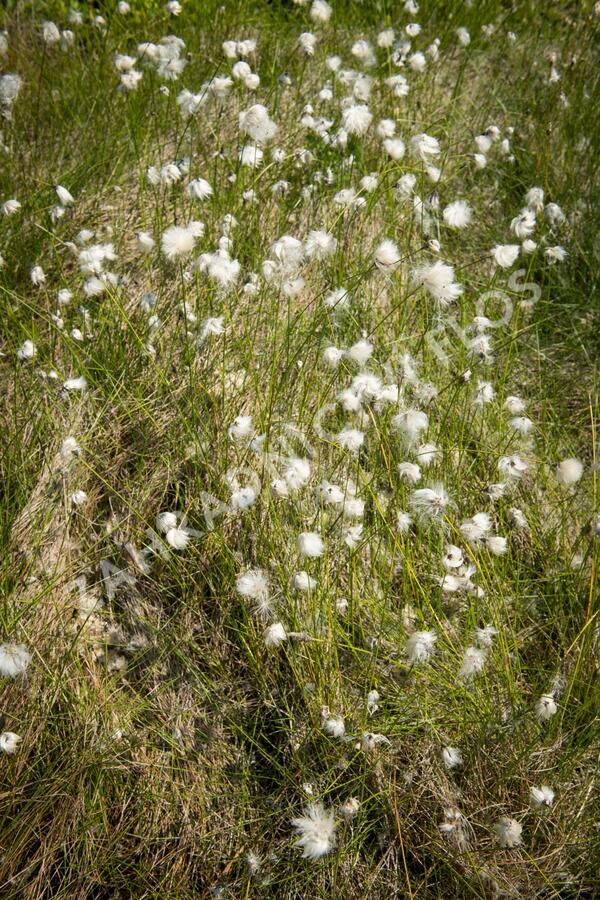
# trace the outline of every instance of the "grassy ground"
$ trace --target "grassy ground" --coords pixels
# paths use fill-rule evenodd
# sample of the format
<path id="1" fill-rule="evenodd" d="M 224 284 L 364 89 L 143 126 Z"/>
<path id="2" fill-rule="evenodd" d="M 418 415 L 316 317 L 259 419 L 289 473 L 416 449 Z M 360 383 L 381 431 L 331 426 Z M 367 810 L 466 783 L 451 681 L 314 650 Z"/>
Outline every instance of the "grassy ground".
<path id="1" fill-rule="evenodd" d="M 593 897 L 597 870 L 597 589 L 600 540 L 598 454 L 598 14 L 591 3 L 424 3 L 413 14 L 396 2 L 335 3 L 329 22 L 314 22 L 310 4 L 184 2 L 179 16 L 152 2 L 134 2 L 128 13 L 101 4 L 72 23 L 67 3 L 8 3 L 1 71 L 23 78 L 17 99 L 3 106 L 0 203 L 16 198 L 22 207 L 1 217 L 1 514 L 0 731 L 8 733 L 0 759 L 0 896 L 9 898 L 242 897 L 312 898 Z M 240 151 L 253 143 L 240 126 L 240 112 L 262 103 L 278 127 L 256 169 L 240 163 Z M 438 260 L 450 264 L 463 291 L 445 305 L 414 274 Z M 234 65 L 222 43 L 256 39 L 246 62 L 261 82 L 217 87 Z M 182 72 L 160 66 L 140 43 L 179 36 Z M 202 221 L 187 253 L 169 259 L 161 240 L 167 228 Z M 544 190 L 526 250 L 512 225 L 536 185 Z M 339 135 L 343 111 L 359 104 L 373 115 L 365 134 Z M 134 91 L 122 86 L 114 54 L 131 54 L 142 77 Z M 442 211 L 457 199 L 469 202 L 473 217 L 465 229 L 450 228 Z M 392 118 L 406 151 L 393 160 L 375 127 Z M 496 245 L 518 245 L 519 256 L 503 269 L 489 255 Z M 411 139 L 423 133 L 438 139 L 439 154 L 419 154 Z M 325 552 L 303 555 L 303 533 L 320 534 Z M 318 835 L 295 821 L 320 803 Z M 187 185 L 201 177 L 213 188 L 206 199 L 190 198 Z M 24 672 L 11 671 L 15 643 L 31 654 Z M 399 251 L 387 268 L 375 251 L 388 238 Z M 428 515 L 418 508 L 425 487 L 442 499 Z M 475 536 L 465 521 L 488 513 L 489 529 Z M 386 78 L 404 75 L 408 94 L 396 97 Z M 180 92 L 198 95 L 198 110 L 186 117 Z M 304 31 L 317 36 L 313 56 L 297 44 Z M 393 48 L 378 47 L 377 35 L 392 27 Z M 314 229 L 334 237 L 314 254 Z M 358 39 L 371 42 L 361 60 L 351 50 Z M 141 250 L 137 233 L 150 234 L 155 246 Z M 564 247 L 566 259 L 553 261 L 548 248 Z M 403 194 L 396 185 L 407 174 L 415 178 Z"/>

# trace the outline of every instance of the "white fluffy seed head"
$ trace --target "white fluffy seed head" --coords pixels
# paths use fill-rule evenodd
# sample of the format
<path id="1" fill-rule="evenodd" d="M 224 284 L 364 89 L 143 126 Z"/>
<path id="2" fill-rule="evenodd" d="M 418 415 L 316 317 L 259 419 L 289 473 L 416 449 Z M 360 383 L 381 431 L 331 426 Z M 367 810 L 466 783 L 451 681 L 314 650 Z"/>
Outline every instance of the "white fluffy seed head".
<path id="1" fill-rule="evenodd" d="M 499 845 L 504 848 L 514 848 L 518 846 L 522 843 L 522 826 L 514 819 L 509 817 L 503 816 L 494 824 L 494 829 Z"/>
<path id="2" fill-rule="evenodd" d="M 172 260 L 188 254 L 193 250 L 195 243 L 195 237 L 189 227 L 177 226 L 171 226 L 162 233 L 161 240 L 161 248 L 163 253 L 167 259 Z"/>
<path id="3" fill-rule="evenodd" d="M 11 755 L 15 753 L 22 738 L 14 732 L 7 731 L 0 734 L 0 751 L 9 755 Z"/>
<path id="4" fill-rule="evenodd" d="M 486 656 L 485 650 L 474 646 L 469 646 L 465 651 L 463 655 L 463 661 L 458 673 L 459 678 L 467 680 L 482 672 L 484 667 Z"/>
<path id="5" fill-rule="evenodd" d="M 443 764 L 448 769 L 458 768 L 462 763 L 462 755 L 460 749 L 450 746 L 443 747 L 441 752 Z"/>
<path id="6" fill-rule="evenodd" d="M 378 245 L 375 251 L 374 258 L 375 264 L 380 271 L 387 272 L 393 271 L 399 264 L 401 260 L 401 255 L 396 243 L 390 239 L 386 239 Z"/>
<path id="7" fill-rule="evenodd" d="M 339 715 L 335 716 L 325 717 L 323 723 L 323 730 L 332 737 L 339 739 L 343 738 L 345 734 L 345 723 L 343 717 Z"/>
<path id="8" fill-rule="evenodd" d="M 438 259 L 433 265 L 419 267 L 413 271 L 413 280 L 415 284 L 423 286 L 442 307 L 446 306 L 462 294 L 462 286 L 454 282 L 454 268 Z"/>
<path id="9" fill-rule="evenodd" d="M 287 640 L 287 634 L 283 625 L 279 622 L 270 625 L 265 631 L 264 636 L 265 643 L 267 647 L 276 647 L 283 643 Z"/>
<path id="10" fill-rule="evenodd" d="M 292 825 L 299 835 L 295 845 L 303 849 L 303 857 L 312 861 L 316 861 L 331 851 L 335 845 L 335 819 L 333 811 L 325 809 L 322 803 L 314 803 L 308 805 L 304 812 L 303 816 L 292 819 Z"/>
<path id="11" fill-rule="evenodd" d="M 15 678 L 25 672 L 31 660 L 31 654 L 23 644 L 11 643 L 7 642 L 0 645 L 0 675 L 7 677 Z"/>
<path id="12" fill-rule="evenodd" d="M 470 224 L 472 217 L 472 211 L 468 203 L 463 200 L 458 200 L 451 203 L 443 209 L 443 215 L 444 221 L 450 228 L 460 229 L 464 229 Z"/>
<path id="13" fill-rule="evenodd" d="M 405 653 L 412 664 L 426 662 L 432 655 L 437 637 L 434 631 L 417 631 L 410 636 L 405 647 Z"/>
<path id="14" fill-rule="evenodd" d="M 517 260 L 520 250 L 520 245 L 496 245 L 491 251 L 491 255 L 494 262 L 501 268 L 510 268 Z"/>
<path id="15" fill-rule="evenodd" d="M 410 409 L 396 415 L 392 419 L 392 426 L 404 437 L 411 443 L 419 439 L 420 434 L 429 427 L 429 420 L 427 414 L 420 410 L 414 409 Z"/>
<path id="16" fill-rule="evenodd" d="M 576 483 L 581 479 L 584 469 L 582 462 L 576 458 L 567 458 L 559 463 L 557 469 L 557 480 L 564 485 L 572 485 Z"/>
<path id="17" fill-rule="evenodd" d="M 365 365 L 367 361 L 371 358 L 374 349 L 372 344 L 364 338 L 350 347 L 346 352 L 346 357 L 361 366 Z"/>
<path id="18" fill-rule="evenodd" d="M 316 558 L 322 556 L 325 550 L 325 545 L 320 535 L 315 532 L 302 532 L 298 538 L 298 548 L 301 556 L 311 558 Z"/>
<path id="19" fill-rule="evenodd" d="M 328 22 L 332 14 L 332 6 L 325 0 L 313 0 L 310 12 L 310 16 L 315 22 L 320 24 Z"/>
<path id="20" fill-rule="evenodd" d="M 186 529 L 178 527 L 173 527 L 168 530 L 165 535 L 167 543 L 175 550 L 182 550 L 186 548 L 189 542 L 190 537 Z"/>
<path id="21" fill-rule="evenodd" d="M 535 710 L 537 718 L 542 722 L 546 722 L 555 715 L 558 710 L 558 708 L 553 696 L 549 694 L 550 695 L 542 695 L 536 704 Z"/>
<path id="22" fill-rule="evenodd" d="M 548 808 L 553 804 L 555 794 L 551 787 L 544 785 L 537 787 L 532 787 L 530 791 L 530 799 L 532 807 L 537 809 Z"/>
<path id="23" fill-rule="evenodd" d="M 367 106 L 363 104 L 356 104 L 346 108 L 343 112 L 342 117 L 342 122 L 344 130 L 349 134 L 362 135 L 367 131 L 372 121 L 373 116 Z"/>

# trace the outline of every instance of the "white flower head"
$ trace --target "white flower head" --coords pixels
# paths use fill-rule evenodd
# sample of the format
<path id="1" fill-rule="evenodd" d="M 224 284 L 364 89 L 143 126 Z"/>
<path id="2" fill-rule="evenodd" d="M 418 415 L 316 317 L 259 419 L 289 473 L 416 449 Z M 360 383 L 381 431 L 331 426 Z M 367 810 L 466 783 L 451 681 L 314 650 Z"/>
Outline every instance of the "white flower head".
<path id="1" fill-rule="evenodd" d="M 486 658 L 486 650 L 473 646 L 469 646 L 465 651 L 463 655 L 463 661 L 458 673 L 458 677 L 462 679 L 467 680 L 472 678 L 483 671 Z"/>
<path id="2" fill-rule="evenodd" d="M 443 215 L 444 221 L 450 228 L 460 229 L 464 229 L 470 224 L 472 217 L 472 211 L 467 201 L 462 200 L 458 200 L 451 203 L 443 209 Z"/>
<path id="3" fill-rule="evenodd" d="M 530 237 L 534 232 L 536 225 L 535 213 L 529 209 L 525 209 L 511 221 L 511 229 L 517 238 L 522 241 Z"/>
<path id="4" fill-rule="evenodd" d="M 485 538 L 485 544 L 488 550 L 495 556 L 501 556 L 506 554 L 508 549 L 508 542 L 505 537 L 497 535 L 490 535 Z"/>
<path id="5" fill-rule="evenodd" d="M 418 441 L 422 432 L 427 430 L 429 426 L 429 419 L 426 413 L 420 410 L 414 409 L 409 409 L 393 417 L 391 423 L 394 428 L 410 443 Z"/>
<path id="6" fill-rule="evenodd" d="M 490 252 L 495 264 L 502 268 L 510 268 L 516 261 L 519 255 L 520 249 L 520 245 L 496 245 Z"/>
<path id="7" fill-rule="evenodd" d="M 322 726 L 324 731 L 329 735 L 337 739 L 343 738 L 345 734 L 345 724 L 344 719 L 341 715 L 331 716 L 323 716 L 323 722 Z"/>
<path id="8" fill-rule="evenodd" d="M 151 235 L 146 232 L 141 231 L 136 234 L 138 249 L 143 253 L 147 253 L 151 251 L 155 246 L 155 242 Z"/>
<path id="9" fill-rule="evenodd" d="M 499 470 L 505 478 L 517 480 L 529 469 L 529 465 L 522 458 L 515 454 L 507 457 L 501 457 L 498 462 L 498 468 Z"/>
<path id="10" fill-rule="evenodd" d="M 350 822 L 357 814 L 360 808 L 360 802 L 356 797 L 351 797 L 344 803 L 340 805 L 339 810 L 341 816 L 346 822 Z"/>
<path id="11" fill-rule="evenodd" d="M 409 56 L 407 60 L 409 67 L 415 72 L 422 72 L 426 69 L 427 61 L 425 54 L 420 51 L 417 51 Z"/>
<path id="12" fill-rule="evenodd" d="M 367 696 L 367 712 L 369 716 L 373 715 L 377 712 L 379 708 L 379 704 L 380 696 L 378 690 L 371 690 Z"/>
<path id="13" fill-rule="evenodd" d="M 8 643 L 0 644 L 0 675 L 7 677 L 15 678 L 25 672 L 31 660 L 31 655 L 27 648 L 22 644 Z"/>
<path id="14" fill-rule="evenodd" d="M 249 439 L 254 433 L 254 429 L 251 415 L 239 415 L 234 421 L 228 430 L 229 437 L 236 442 Z"/>
<path id="15" fill-rule="evenodd" d="M 406 480 L 409 484 L 414 485 L 420 481 L 422 476 L 420 466 L 410 462 L 403 462 L 398 465 L 398 470 L 401 477 Z"/>
<path id="16" fill-rule="evenodd" d="M 377 137 L 383 140 L 394 137 L 396 129 L 396 122 L 392 119 L 381 119 L 376 126 L 376 131 Z"/>
<path id="17" fill-rule="evenodd" d="M 584 467 L 581 461 L 576 458 L 567 458 L 558 464 L 556 477 L 560 484 L 567 485 L 572 485 L 580 481 L 584 471 Z"/>
<path id="18" fill-rule="evenodd" d="M 9 755 L 11 755 L 15 753 L 22 738 L 14 732 L 6 731 L 0 734 L 0 751 Z"/>
<path id="19" fill-rule="evenodd" d="M 335 253 L 337 246 L 337 239 L 331 234 L 327 232 L 319 230 L 313 230 L 309 232 L 305 245 L 306 249 L 306 255 L 317 260 L 323 260 L 331 256 Z"/>
<path id="20" fill-rule="evenodd" d="M 306 572 L 303 570 L 294 575 L 292 579 L 292 585 L 294 589 L 305 592 L 314 589 L 317 585 L 317 581 Z"/>
<path id="21" fill-rule="evenodd" d="M 188 254 L 193 250 L 196 239 L 194 235 L 193 230 L 188 227 L 178 226 L 175 225 L 168 228 L 164 231 L 161 237 L 161 247 L 163 253 L 169 261 Z"/>
<path id="22" fill-rule="evenodd" d="M 442 517 L 450 501 L 444 487 L 440 482 L 432 486 L 415 490 L 412 494 L 410 500 L 411 506 L 415 512 L 427 518 L 437 518 Z"/>
<path id="23" fill-rule="evenodd" d="M 515 529 L 521 530 L 525 530 L 529 527 L 527 519 L 522 510 L 516 507 L 509 508 L 509 518 L 512 525 Z"/>
<path id="24" fill-rule="evenodd" d="M 239 160 L 242 166 L 250 168 L 258 168 L 262 162 L 264 154 L 262 149 L 256 144 L 251 144 L 243 147 L 239 154 Z"/>
<path id="25" fill-rule="evenodd" d="M 454 282 L 454 268 L 439 259 L 431 265 L 418 268 L 413 272 L 413 280 L 415 284 L 423 286 L 443 308 L 459 297 L 463 291 L 462 286 Z"/>
<path id="26" fill-rule="evenodd" d="M 514 848 L 519 846 L 522 842 L 522 826 L 514 819 L 509 817 L 503 816 L 494 825 L 494 831 L 496 834 L 499 845 L 504 848 Z"/>
<path id="27" fill-rule="evenodd" d="M 544 785 L 537 787 L 532 787 L 530 791 L 530 799 L 532 807 L 539 809 L 551 807 L 554 801 L 555 794 L 551 787 Z"/>
<path id="28" fill-rule="evenodd" d="M 397 515 L 397 525 L 398 529 L 401 534 L 407 534 L 409 531 L 413 523 L 413 519 L 409 514 L 404 511 L 400 510 Z"/>
<path id="29" fill-rule="evenodd" d="M 509 424 L 512 429 L 524 436 L 534 430 L 535 426 L 534 422 L 526 416 L 516 416 L 509 419 Z"/>
<path id="30" fill-rule="evenodd" d="M 242 511 L 246 510 L 253 506 L 257 499 L 257 495 L 255 489 L 251 486 L 247 486 L 233 492 L 231 498 L 231 506 L 233 510 Z"/>
<path id="31" fill-rule="evenodd" d="M 46 276 L 41 266 L 33 266 L 30 271 L 30 280 L 34 286 L 39 286 L 43 285 L 46 281 Z"/>
<path id="32" fill-rule="evenodd" d="M 64 187 L 60 185 L 56 186 L 56 191 L 60 204 L 63 206 L 68 206 L 74 204 L 74 198 L 70 192 Z"/>
<path id="33" fill-rule="evenodd" d="M 310 17 L 317 23 L 324 23 L 328 22 L 332 14 L 332 6 L 325 0 L 313 0 L 310 11 Z"/>
<path id="34" fill-rule="evenodd" d="M 388 49 L 392 47 L 394 43 L 395 38 L 395 34 L 394 29 L 390 28 L 384 30 L 379 33 L 377 39 L 377 46 L 383 49 Z"/>
<path id="35" fill-rule="evenodd" d="M 16 353 L 17 358 L 21 361 L 27 361 L 33 359 L 37 353 L 37 349 L 35 345 L 31 340 L 27 339 L 18 349 Z"/>
<path id="36" fill-rule="evenodd" d="M 403 158 L 406 150 L 404 142 L 401 138 L 388 138 L 383 141 L 384 150 L 393 161 L 398 161 Z"/>
<path id="37" fill-rule="evenodd" d="M 292 819 L 291 825 L 299 833 L 299 837 L 295 844 L 303 850 L 303 857 L 312 861 L 316 861 L 331 851 L 335 845 L 335 820 L 333 811 L 325 809 L 322 803 L 312 803 L 307 806 L 303 816 Z"/>
<path id="38" fill-rule="evenodd" d="M 332 345 L 325 348 L 323 352 L 323 361 L 332 368 L 336 368 L 341 361 L 344 355 L 343 351 Z"/>
<path id="39" fill-rule="evenodd" d="M 432 442 L 427 442 L 418 446 L 416 454 L 419 464 L 426 469 L 436 458 L 439 454 L 439 452 L 436 444 Z"/>
<path id="40" fill-rule="evenodd" d="M 416 176 L 410 172 L 400 177 L 395 187 L 398 197 L 401 199 L 408 199 L 413 194 L 416 184 Z"/>
<path id="41" fill-rule="evenodd" d="M 361 749 L 364 753 L 372 753 L 378 747 L 383 746 L 381 745 L 391 746 L 390 740 L 384 735 L 379 733 L 365 732 L 361 737 L 360 742 L 356 745 L 357 749 Z"/>
<path id="42" fill-rule="evenodd" d="M 493 626 L 489 625 L 482 628 L 477 628 L 475 632 L 475 640 L 480 646 L 487 649 L 492 646 L 493 638 L 497 633 L 497 629 Z"/>
<path id="43" fill-rule="evenodd" d="M 342 124 L 345 131 L 349 134 L 363 135 L 368 129 L 371 124 L 373 116 L 368 107 L 364 104 L 355 104 L 344 109 L 342 116 Z"/>
<path id="44" fill-rule="evenodd" d="M 14 214 L 21 208 L 22 204 L 17 200 L 13 198 L 8 200 L 3 203 L 2 208 L 3 213 L 6 217 Z"/>
<path id="45" fill-rule="evenodd" d="M 401 260 L 401 254 L 395 242 L 389 239 L 385 239 L 378 246 L 375 251 L 374 258 L 375 264 L 379 270 L 387 273 L 397 268 Z"/>
<path id="46" fill-rule="evenodd" d="M 547 722 L 555 715 L 558 710 L 558 707 L 553 696 L 549 694 L 550 695 L 542 695 L 536 704 L 535 711 L 537 718 L 542 722 Z"/>
<path id="47" fill-rule="evenodd" d="M 63 461 L 66 463 L 71 461 L 73 457 L 81 453 L 81 448 L 75 438 L 70 436 L 65 438 L 61 445 L 60 451 L 60 455 Z"/>
<path id="48" fill-rule="evenodd" d="M 67 379 L 63 382 L 62 389 L 67 392 L 73 391 L 78 392 L 84 392 L 87 388 L 87 379 L 83 376 L 80 376 Z"/>
<path id="49" fill-rule="evenodd" d="M 557 262 L 563 262 L 567 258 L 568 254 L 567 250 L 563 246 L 557 245 L 546 248 L 545 253 L 546 256 L 552 263 Z"/>
<path id="50" fill-rule="evenodd" d="M 191 536 L 185 526 L 182 514 L 166 511 L 158 514 L 156 518 L 156 522 L 157 530 L 163 533 L 168 544 L 175 550 L 183 550 L 188 544 Z"/>
<path id="51" fill-rule="evenodd" d="M 271 120 L 267 108 L 260 104 L 255 104 L 248 109 L 240 113 L 239 120 L 240 130 L 258 144 L 264 144 L 274 139 L 277 133 L 278 128 L 275 122 Z"/>
<path id="52" fill-rule="evenodd" d="M 315 532 L 302 532 L 298 538 L 298 548 L 301 556 L 311 558 L 317 558 L 323 555 L 325 551 L 325 545 L 320 535 Z"/>
<path id="53" fill-rule="evenodd" d="M 430 658 L 433 653 L 435 643 L 437 639 L 436 633 L 432 631 L 415 631 L 409 638 L 405 647 L 405 652 L 411 664 L 415 664 L 425 662 Z"/>
<path id="54" fill-rule="evenodd" d="M 552 227 L 558 226 L 564 223 L 566 218 L 562 209 L 555 203 L 548 203 L 544 209 L 544 214 L 547 220 Z"/>
<path id="55" fill-rule="evenodd" d="M 268 618 L 272 613 L 269 592 L 269 585 L 266 573 L 261 569 L 252 569 L 238 575 L 236 582 L 236 590 L 242 596 L 255 602 L 255 612 L 264 618 Z"/>
<path id="56" fill-rule="evenodd" d="M 308 56 L 313 56 L 315 52 L 317 40 L 315 35 L 309 32 L 305 32 L 299 35 L 298 44 L 301 50 Z"/>
<path id="57" fill-rule="evenodd" d="M 430 157 L 437 156 L 441 151 L 439 143 L 437 139 L 424 133 L 414 136 L 411 140 L 411 149 L 414 156 L 420 160 L 426 163 L 430 162 Z"/>
<path id="58" fill-rule="evenodd" d="M 369 41 L 362 39 L 355 41 L 351 48 L 351 53 L 354 56 L 367 67 L 373 67 L 376 63 L 376 57 L 372 46 Z"/>
<path id="59" fill-rule="evenodd" d="M 369 359 L 370 359 L 374 349 L 372 344 L 365 339 L 361 339 L 349 348 L 346 352 L 346 357 L 361 366 L 364 366 Z"/>
<path id="60" fill-rule="evenodd" d="M 533 187 L 525 195 L 525 204 L 536 213 L 542 212 L 544 208 L 544 190 L 540 187 Z"/>
<path id="61" fill-rule="evenodd" d="M 204 200 L 209 198 L 213 195 L 213 190 L 209 182 L 202 178 L 196 178 L 189 183 L 186 190 L 187 193 L 190 198 L 198 200 Z"/>
<path id="62" fill-rule="evenodd" d="M 59 29 L 55 23 L 51 21 L 46 21 L 42 23 L 42 40 L 48 45 L 53 45 L 60 42 L 61 37 Z"/>
<path id="63" fill-rule="evenodd" d="M 450 746 L 443 747 L 441 752 L 443 764 L 447 769 L 451 769 L 459 767 L 463 761 L 460 749 Z"/>
<path id="64" fill-rule="evenodd" d="M 479 544 L 486 536 L 492 528 L 492 522 L 488 513 L 482 512 L 476 514 L 471 518 L 464 521 L 460 526 L 461 535 L 471 544 Z"/>
<path id="65" fill-rule="evenodd" d="M 347 428 L 341 430 L 335 437 L 336 442 L 344 449 L 347 449 L 351 454 L 356 454 L 364 444 L 365 434 L 357 429 Z"/>
<path id="66" fill-rule="evenodd" d="M 458 546 L 450 544 L 446 547 L 442 562 L 445 568 L 449 570 L 459 568 L 463 565 L 464 559 L 463 552 Z"/>
<path id="67" fill-rule="evenodd" d="M 287 640 L 287 634 L 283 625 L 279 622 L 271 624 L 265 631 L 264 636 L 265 643 L 267 647 L 276 647 L 283 643 Z"/>

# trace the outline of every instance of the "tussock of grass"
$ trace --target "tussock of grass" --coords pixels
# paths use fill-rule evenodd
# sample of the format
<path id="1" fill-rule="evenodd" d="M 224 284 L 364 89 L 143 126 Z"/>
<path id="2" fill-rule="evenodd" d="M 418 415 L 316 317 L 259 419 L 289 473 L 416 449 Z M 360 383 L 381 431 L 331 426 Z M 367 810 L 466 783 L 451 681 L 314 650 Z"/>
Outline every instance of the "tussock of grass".
<path id="1" fill-rule="evenodd" d="M 504 5 L 424 2 L 417 16 L 384 2 L 336 3 L 330 22 L 316 27 L 307 8 L 292 3 L 186 4 L 177 18 L 150 1 L 71 23 L 64 3 L 22 4 L 3 13 L 8 42 L 1 73 L 18 72 L 24 84 L 4 125 L 0 201 L 18 198 L 22 209 L 2 219 L 2 462 L 0 642 L 24 644 L 33 656 L 24 674 L 0 678 L 2 729 L 21 738 L 14 752 L 0 755 L 0 892 L 3 897 L 592 897 L 598 854 L 596 833 L 598 500 L 597 405 L 598 15 L 591 4 Z M 325 65 L 333 53 L 372 77 L 370 130 L 340 149 L 301 123 L 308 103 L 338 131 L 342 101 L 351 91 Z M 221 42 L 250 38 L 258 42 L 248 61 L 261 80 L 255 93 L 236 82 L 226 98 L 185 119 L 176 97 L 232 70 Z M 282 234 L 304 241 L 317 228 L 338 240 L 333 255 L 297 266 L 305 283 L 290 297 L 262 273 Z M 171 33 L 184 40 L 187 65 L 177 80 L 166 81 L 141 60 L 138 90 L 121 90 L 113 57 Z M 534 250 L 506 270 L 492 266 L 489 251 L 497 244 L 521 244 L 510 228 L 534 185 L 565 212 L 562 225 L 537 214 Z M 395 65 L 375 41 L 384 26 L 402 30 L 415 19 L 422 25 L 411 52 L 440 39 L 440 57 L 420 73 Z M 260 168 L 241 167 L 239 113 L 262 103 L 279 127 Z M 303 858 L 292 823 L 312 802 L 334 813 L 335 835 L 318 861 Z M 228 214 L 238 221 L 228 232 L 241 275 L 224 291 L 191 263 L 216 248 Z M 113 243 L 116 257 L 103 267 L 117 276 L 100 296 L 85 297 L 80 229 L 94 232 L 87 245 Z M 446 309 L 414 281 L 414 270 L 438 259 L 452 265 L 464 292 Z M 442 483 L 449 497 L 442 516 L 400 528 L 398 513 L 411 511 L 414 490 Z M 190 257 L 168 261 L 159 246 L 165 229 L 193 220 L 206 226 Z M 339 395 L 366 372 L 399 389 L 398 401 L 364 397 L 357 410 L 345 410 Z M 263 619 L 235 587 L 240 574 L 258 568 L 268 580 L 272 616 Z M 508 539 L 505 555 L 467 541 L 460 525 L 481 511 L 491 515 L 491 533 Z M 459 546 L 472 572 L 467 590 L 449 591 L 442 560 L 449 544 Z M 484 625 L 496 629 L 479 673 L 463 679 L 464 653 Z M 386 157 L 374 127 L 381 118 L 393 118 L 408 149 L 399 162 Z M 411 151 L 411 138 L 423 132 L 439 140 L 438 183 Z M 484 328 L 493 342 L 487 360 L 461 338 L 476 335 L 476 314 L 495 319 L 510 307 L 505 323 Z M 427 414 L 428 425 L 413 443 L 402 439 L 393 417 L 412 407 Z M 444 225 L 443 208 L 457 199 L 469 200 L 474 221 L 460 232 Z M 373 356 L 361 365 L 345 352 L 336 369 L 323 360 L 326 347 L 348 348 L 368 338 Z M 174 511 L 191 534 L 186 547 L 175 550 L 156 517 Z M 515 453 L 528 467 L 496 500 L 489 487 L 507 481 L 497 463 Z M 524 436 L 512 429 L 505 399 L 522 396 L 533 430 Z M 375 249 L 385 239 L 395 240 L 401 261 L 390 274 L 374 266 Z M 76 35 L 68 50 L 43 42 L 40 28 L 47 19 Z M 410 659 L 411 635 L 432 629 L 437 640 L 427 661 Z M 286 498 L 273 482 L 285 477 L 291 458 L 310 473 Z M 177 185 L 149 184 L 146 172 L 176 162 L 184 169 Z M 495 827 L 506 816 L 522 826 L 521 843 L 503 848 Z M 325 554 L 302 558 L 296 541 L 305 532 L 321 533 Z M 561 485 L 556 465 L 573 456 L 584 463 L 582 479 Z M 350 52 L 359 37 L 375 46 L 376 65 L 366 69 Z M 475 137 L 497 126 L 483 169 L 475 165 Z M 191 201 L 184 188 L 199 176 L 211 183 L 212 198 Z M 362 209 L 341 209 L 334 195 L 352 187 L 366 200 Z M 383 79 L 401 72 L 411 84 L 407 97 L 395 98 Z M 356 453 L 339 445 L 343 428 L 360 429 L 365 443 Z M 411 172 L 422 207 L 399 195 L 395 184 Z M 54 222 L 57 183 L 69 189 L 76 201 Z M 340 487 L 346 505 L 328 506 L 318 487 L 325 481 Z M 533 809 L 529 792 L 544 785 L 555 791 L 551 806 Z M 236 441 L 229 430 L 238 416 L 252 416 L 251 436 Z M 264 629 L 279 621 L 289 636 L 278 646 L 267 646 Z M 325 298 L 340 286 L 351 292 L 347 308 L 330 309 Z M 411 487 L 398 465 L 421 460 L 422 480 Z M 234 509 L 235 492 L 252 486 L 257 497 L 247 510 Z M 199 340 L 206 319 L 223 316 L 223 333 Z M 298 35 L 315 30 L 315 57 L 298 50 Z M 535 705 L 550 694 L 557 710 L 544 722 Z M 135 235 L 144 230 L 156 240 L 153 251 L 141 254 Z M 476 404 L 479 380 L 493 385 L 490 402 Z M 428 467 L 417 449 L 432 440 L 438 451 Z M 459 749 L 461 765 L 444 766 L 445 747 Z M 316 581 L 307 592 L 293 585 L 300 570 Z M 560 244 L 569 254 L 552 264 L 544 251 Z M 33 359 L 17 358 L 26 339 L 36 345 Z M 82 376 L 86 390 L 65 390 L 64 381 Z M 377 174 L 374 192 L 359 189 L 362 177 Z M 46 282 L 33 286 L 29 272 L 39 264 Z M 56 291 L 66 288 L 75 296 L 59 308 Z M 317 100 L 325 82 L 332 82 L 333 100 Z M 462 47 L 456 28 L 468 27 L 472 42 Z M 68 436 L 80 445 L 73 456 L 64 451 Z M 528 524 L 515 525 L 515 506 Z"/>

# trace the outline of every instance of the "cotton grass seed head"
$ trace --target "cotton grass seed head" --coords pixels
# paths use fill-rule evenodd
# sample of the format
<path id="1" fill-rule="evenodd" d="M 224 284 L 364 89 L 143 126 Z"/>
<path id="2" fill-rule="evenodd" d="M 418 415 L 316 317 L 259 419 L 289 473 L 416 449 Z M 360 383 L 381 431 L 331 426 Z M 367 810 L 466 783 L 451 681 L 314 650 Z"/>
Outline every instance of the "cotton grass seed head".
<path id="1" fill-rule="evenodd" d="M 302 857 L 313 862 L 317 861 L 332 850 L 335 845 L 336 835 L 335 817 L 332 810 L 326 810 L 322 803 L 312 803 L 307 806 L 302 816 L 292 819 L 291 824 L 299 836 L 294 845 L 303 850 Z"/>
<path id="2" fill-rule="evenodd" d="M 14 678 L 24 673 L 27 669 L 31 661 L 31 654 L 25 645 L 17 643 L 8 642 L 0 644 L 0 675 L 7 677 Z"/>
<path id="3" fill-rule="evenodd" d="M 303 532 L 298 537 L 298 548 L 299 552 L 302 557 L 315 558 L 322 556 L 325 551 L 325 545 L 320 535 L 315 532 Z"/>

